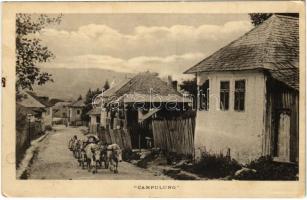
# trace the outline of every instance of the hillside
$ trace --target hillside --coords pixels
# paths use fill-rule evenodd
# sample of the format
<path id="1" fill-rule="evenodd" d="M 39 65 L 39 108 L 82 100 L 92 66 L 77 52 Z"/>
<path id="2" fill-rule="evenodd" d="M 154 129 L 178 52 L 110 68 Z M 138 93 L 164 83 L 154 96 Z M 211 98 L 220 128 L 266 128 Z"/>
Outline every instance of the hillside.
<path id="1" fill-rule="evenodd" d="M 107 79 L 111 85 L 112 81 L 118 82 L 122 79 L 129 74 L 116 72 L 110 70 L 98 69 L 81 69 L 59 68 L 45 68 L 41 71 L 47 72 L 51 74 L 54 82 L 49 82 L 44 85 L 40 86 L 35 86 L 34 91 L 39 95 L 47 96 L 50 98 L 56 98 L 68 100 L 76 99 L 80 94 L 84 97 L 89 88 L 93 89 L 102 88 L 102 87 Z"/>

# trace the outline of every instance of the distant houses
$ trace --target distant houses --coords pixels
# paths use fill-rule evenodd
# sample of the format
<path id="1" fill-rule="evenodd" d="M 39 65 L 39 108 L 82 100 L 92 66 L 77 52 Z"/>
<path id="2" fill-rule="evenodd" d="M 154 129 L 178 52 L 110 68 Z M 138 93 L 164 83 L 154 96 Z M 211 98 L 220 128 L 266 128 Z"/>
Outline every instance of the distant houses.
<path id="1" fill-rule="evenodd" d="M 72 102 L 70 101 L 59 100 L 53 105 L 47 96 L 38 96 L 35 92 L 29 91 L 21 91 L 20 97 L 16 103 L 20 109 L 18 110 L 23 110 L 23 114 L 27 110 L 31 116 L 32 121 L 39 121 L 41 125 L 42 130 L 40 131 L 45 131 L 46 129 L 50 129 L 53 124 L 62 124 L 66 125 L 77 126 L 84 125 L 81 115 L 82 115 L 82 111 L 85 106 L 83 100 L 77 100 Z"/>
<path id="2" fill-rule="evenodd" d="M 48 97 L 44 97 L 38 96 L 35 93 L 27 91 L 21 91 L 18 98 L 16 102 L 16 161 L 17 165 L 23 156 L 24 152 L 30 145 L 32 140 L 36 139 L 43 134 L 46 130 L 50 130 L 52 125 L 52 106 L 49 102 Z"/>
<path id="3" fill-rule="evenodd" d="M 72 102 L 70 101 L 65 101 L 57 102 L 53 107 L 54 112 L 53 115 L 53 122 L 56 124 L 63 124 L 69 126 L 79 126 L 84 125 L 84 121 L 82 119 L 82 115 L 83 109 L 85 106 L 85 105 L 82 99 L 81 100 L 77 100 Z"/>
<path id="4" fill-rule="evenodd" d="M 34 116 L 35 120 L 37 120 L 41 121 L 42 125 L 42 131 L 44 131 L 46 127 L 47 126 L 51 127 L 52 125 L 52 106 L 49 102 L 49 98 L 44 96 L 39 96 L 34 93 L 35 92 L 26 91 L 28 92 L 23 92 L 21 93 L 21 97 L 17 104 L 34 112 L 33 118 Z"/>
<path id="5" fill-rule="evenodd" d="M 53 107 L 53 123 L 56 124 L 63 124 L 68 125 L 69 109 L 69 105 L 72 103 L 69 101 L 60 101 L 62 102 L 57 102 Z"/>
<path id="6" fill-rule="evenodd" d="M 195 74 L 197 78 L 197 83 L 199 90 L 199 100 L 195 136 L 195 149 L 198 156 L 203 152 L 226 154 L 229 150 L 232 157 L 241 162 L 248 162 L 262 156 L 270 156 L 278 161 L 287 162 L 298 162 L 299 125 L 299 31 L 298 18 L 278 15 L 273 16 L 241 37 L 206 58 L 184 73 Z"/>
<path id="7" fill-rule="evenodd" d="M 82 110 L 85 106 L 84 101 L 81 99 L 76 101 L 68 105 L 68 119 L 69 125 L 76 126 L 84 125 L 83 124 L 82 117 Z"/>

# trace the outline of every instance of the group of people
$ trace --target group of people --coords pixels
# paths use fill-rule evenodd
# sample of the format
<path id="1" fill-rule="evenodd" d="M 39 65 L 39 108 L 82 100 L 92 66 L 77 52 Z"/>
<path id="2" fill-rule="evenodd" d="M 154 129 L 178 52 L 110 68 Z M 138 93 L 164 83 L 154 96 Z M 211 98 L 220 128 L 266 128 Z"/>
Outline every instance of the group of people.
<path id="1" fill-rule="evenodd" d="M 94 136 L 88 136 L 86 140 L 78 139 L 75 134 L 69 141 L 68 148 L 72 151 L 74 156 L 78 161 L 80 166 L 82 166 L 82 169 L 86 168 L 94 173 L 98 173 L 98 168 L 102 168 L 102 162 L 104 162 L 104 166 L 106 169 L 108 168 L 115 173 L 118 173 L 118 162 L 122 162 L 122 151 L 118 144 L 110 144 L 103 142 L 98 138 Z"/>

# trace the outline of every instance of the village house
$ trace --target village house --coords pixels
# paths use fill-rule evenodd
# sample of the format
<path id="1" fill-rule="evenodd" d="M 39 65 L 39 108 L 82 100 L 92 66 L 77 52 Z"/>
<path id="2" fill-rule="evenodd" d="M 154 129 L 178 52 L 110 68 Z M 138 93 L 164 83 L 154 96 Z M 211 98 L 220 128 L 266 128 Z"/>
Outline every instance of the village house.
<path id="1" fill-rule="evenodd" d="M 85 105 L 82 99 L 74 102 L 69 105 L 68 106 L 69 110 L 68 114 L 69 118 L 68 119 L 69 125 L 74 126 L 78 126 L 83 125 L 83 122 L 81 117 L 83 108 L 85 107 Z"/>
<path id="2" fill-rule="evenodd" d="M 89 115 L 90 120 L 89 121 L 89 132 L 92 134 L 99 134 L 98 131 L 101 127 L 105 128 L 106 126 L 107 110 L 106 112 L 107 103 L 111 101 L 116 99 L 115 94 L 117 91 L 131 80 L 131 78 L 125 77 L 124 79 L 117 83 L 112 84 L 112 86 L 107 90 L 96 96 L 92 103 L 92 107 L 94 107 L 86 114 Z"/>
<path id="3" fill-rule="evenodd" d="M 90 119 L 89 124 L 89 132 L 93 134 L 97 134 L 97 130 L 101 123 L 101 119 L 102 111 L 101 107 L 96 107 L 92 109 L 86 114 L 89 115 Z"/>
<path id="4" fill-rule="evenodd" d="M 53 105 L 49 102 L 49 98 L 45 96 L 39 96 L 33 95 L 35 98 L 45 106 L 45 109 L 44 107 L 45 112 L 42 113 L 42 118 L 43 130 L 45 130 L 47 126 L 48 128 L 49 129 L 51 128 L 53 124 L 52 123 L 53 109 Z"/>
<path id="5" fill-rule="evenodd" d="M 178 91 L 174 89 L 173 85 L 162 80 L 157 74 L 148 72 L 138 74 L 132 78 L 124 81 L 103 93 L 104 103 L 102 108 L 90 110 L 90 116 L 97 116 L 100 112 L 100 128 L 97 132 L 100 138 L 110 143 L 117 143 L 124 149 L 147 149 L 155 147 L 167 152 L 172 152 L 180 154 L 189 155 L 193 154 L 194 121 L 195 115 L 191 114 L 189 108 L 191 100 L 183 97 Z M 92 120 L 95 124 L 99 119 L 95 118 Z"/>
<path id="6" fill-rule="evenodd" d="M 195 136 L 195 149 L 196 157 L 199 158 L 201 152 L 231 154 L 231 157 L 243 163 L 248 162 L 262 156 L 271 156 L 275 161 L 290 162 L 298 162 L 299 126 L 299 29 L 299 20 L 295 17 L 274 14 L 274 15 L 239 38 L 217 51 L 188 70 L 184 73 L 196 75 L 199 92 L 198 110 L 197 114 Z"/>
<path id="7" fill-rule="evenodd" d="M 53 107 L 53 123 L 62 124 L 67 124 L 68 122 L 69 110 L 68 106 L 72 103 L 69 101 L 65 101 L 63 102 L 57 102 Z"/>
<path id="8" fill-rule="evenodd" d="M 22 158 L 24 153 L 31 143 L 31 141 L 39 137 L 49 128 L 51 128 L 52 114 L 52 109 L 47 97 L 38 97 L 35 93 L 28 91 L 21 91 L 18 98 L 16 102 L 16 162 L 19 163 Z"/>
<path id="9" fill-rule="evenodd" d="M 22 110 L 28 110 L 32 112 L 28 112 L 31 114 L 32 121 L 36 120 L 40 120 L 42 117 L 42 113 L 46 111 L 43 109 L 47 106 L 44 105 L 39 101 L 27 92 L 22 91 L 20 95 L 21 96 L 19 100 L 18 98 L 17 105 L 21 105 L 21 108 L 26 108 Z"/>
<path id="10" fill-rule="evenodd" d="M 36 121 L 40 121 L 42 125 L 42 130 L 44 131 L 47 126 L 50 127 L 52 126 L 52 114 L 53 110 L 52 108 L 52 104 L 49 103 L 49 98 L 44 96 L 39 96 L 37 95 L 33 92 L 28 91 L 24 92 L 25 91 L 21 92 L 22 97 L 17 103 L 22 106 L 26 108 L 31 109 L 35 114 L 32 118 L 34 117 Z"/>

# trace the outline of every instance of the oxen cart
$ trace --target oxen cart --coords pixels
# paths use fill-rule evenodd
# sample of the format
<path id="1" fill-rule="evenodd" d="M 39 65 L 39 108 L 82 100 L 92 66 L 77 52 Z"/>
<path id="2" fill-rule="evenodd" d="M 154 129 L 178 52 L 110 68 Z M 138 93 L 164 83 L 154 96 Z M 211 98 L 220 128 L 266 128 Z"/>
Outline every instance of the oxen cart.
<path id="1" fill-rule="evenodd" d="M 104 168 L 107 169 L 109 168 L 113 173 L 118 173 L 118 162 L 122 162 L 122 152 L 118 144 L 113 144 L 109 145 L 100 141 L 96 135 L 89 134 L 91 135 L 87 135 L 87 140 L 78 140 L 73 137 L 69 143 L 69 147 L 74 153 L 74 157 L 78 159 L 79 165 L 83 169 L 87 168 L 89 172 L 96 173 L 98 172 L 98 169 L 101 169 L 104 163 Z"/>

